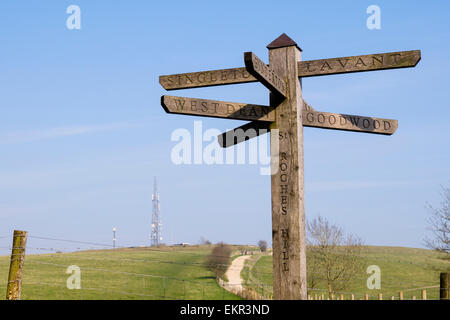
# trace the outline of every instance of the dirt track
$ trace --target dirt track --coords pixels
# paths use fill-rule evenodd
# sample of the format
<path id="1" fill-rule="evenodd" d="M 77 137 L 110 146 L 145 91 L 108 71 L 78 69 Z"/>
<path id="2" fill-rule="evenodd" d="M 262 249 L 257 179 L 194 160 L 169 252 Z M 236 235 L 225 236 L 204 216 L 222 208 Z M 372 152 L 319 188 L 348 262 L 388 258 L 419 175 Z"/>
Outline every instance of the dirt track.
<path id="1" fill-rule="evenodd" d="M 242 280 L 240 274 L 244 266 L 245 260 L 246 260 L 252 256 L 248 255 L 245 255 L 237 258 L 233 260 L 232 264 L 231 264 L 226 273 L 226 277 L 228 278 L 228 283 L 232 286 L 233 290 L 240 291 L 242 290 Z"/>

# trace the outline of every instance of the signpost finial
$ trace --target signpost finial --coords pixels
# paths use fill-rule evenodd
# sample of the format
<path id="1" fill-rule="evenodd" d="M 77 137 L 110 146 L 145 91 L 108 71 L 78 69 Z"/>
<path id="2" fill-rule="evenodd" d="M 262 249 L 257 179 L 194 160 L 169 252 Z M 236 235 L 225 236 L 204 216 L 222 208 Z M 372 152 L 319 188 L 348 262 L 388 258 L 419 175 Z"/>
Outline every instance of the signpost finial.
<path id="1" fill-rule="evenodd" d="M 268 49 L 272 49 L 290 46 L 294 46 L 294 45 L 301 51 L 303 50 L 298 46 L 296 42 L 294 41 L 284 33 L 277 38 L 268 45 L 267 46 Z"/>

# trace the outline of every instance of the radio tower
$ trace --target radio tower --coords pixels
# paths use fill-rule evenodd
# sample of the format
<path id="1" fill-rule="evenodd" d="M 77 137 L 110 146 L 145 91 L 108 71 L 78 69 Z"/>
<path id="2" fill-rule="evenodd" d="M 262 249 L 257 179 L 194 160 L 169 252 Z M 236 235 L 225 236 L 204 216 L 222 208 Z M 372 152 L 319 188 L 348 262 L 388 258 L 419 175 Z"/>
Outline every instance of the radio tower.
<path id="1" fill-rule="evenodd" d="M 152 217 L 151 234 L 151 246 L 158 246 L 160 245 L 162 240 L 162 236 L 161 227 L 162 225 L 160 221 L 160 210 L 159 195 L 157 189 L 157 185 L 156 176 L 154 179 L 154 190 L 152 195 L 153 211 Z"/>

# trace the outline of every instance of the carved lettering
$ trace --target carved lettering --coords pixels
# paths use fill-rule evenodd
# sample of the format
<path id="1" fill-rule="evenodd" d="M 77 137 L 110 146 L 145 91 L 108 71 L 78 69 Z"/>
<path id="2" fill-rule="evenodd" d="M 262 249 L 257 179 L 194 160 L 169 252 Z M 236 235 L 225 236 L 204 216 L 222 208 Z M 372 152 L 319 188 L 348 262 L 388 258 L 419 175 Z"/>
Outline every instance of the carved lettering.
<path id="1" fill-rule="evenodd" d="M 358 67 L 361 63 L 361 65 L 366 66 L 366 65 L 362 59 L 363 58 L 358 58 L 357 63 L 356 61 L 355 67 Z"/>
<path id="2" fill-rule="evenodd" d="M 177 110 L 183 110 L 185 102 L 185 100 L 179 99 L 175 99 L 175 103 L 177 107 Z"/>
<path id="3" fill-rule="evenodd" d="M 311 63 L 306 62 L 307 71 L 310 72 L 312 72 L 316 70 L 314 69 L 315 70 L 310 69 Z"/>
<path id="4" fill-rule="evenodd" d="M 380 127 L 380 122 L 378 120 L 374 120 L 374 128 L 377 129 Z"/>
<path id="5" fill-rule="evenodd" d="M 370 123 L 369 119 L 363 119 L 363 127 L 365 128 L 369 128 L 370 124 Z"/>
<path id="6" fill-rule="evenodd" d="M 332 70 L 331 66 L 329 65 L 327 61 L 324 61 L 324 62 L 320 70 L 323 71 L 326 66 L 328 69 L 328 70 Z"/>
<path id="7" fill-rule="evenodd" d="M 378 56 L 372 56 L 372 65 L 375 66 L 375 61 L 376 61 L 381 65 L 383 65 L 384 56 L 380 55 L 382 56 L 376 57 Z"/>
<path id="8" fill-rule="evenodd" d="M 355 117 L 351 116 L 349 117 L 351 122 L 354 126 L 358 126 L 358 124 L 360 119 L 359 117 Z"/>
<path id="9" fill-rule="evenodd" d="M 330 115 L 328 118 L 328 122 L 332 125 L 334 125 L 336 123 L 336 119 L 334 115 Z"/>
<path id="10" fill-rule="evenodd" d="M 402 56 L 401 55 L 400 53 L 395 53 L 397 54 L 391 54 L 390 57 L 392 57 L 393 64 L 397 64 L 398 62 L 398 57 Z"/>
<path id="11" fill-rule="evenodd" d="M 284 80 L 283 80 L 271 69 L 255 55 L 251 52 L 244 52 L 244 59 L 247 70 L 250 73 L 256 78 L 265 86 L 272 91 L 276 92 L 284 96 L 286 95 L 286 85 Z"/>
<path id="12" fill-rule="evenodd" d="M 421 53 L 418 49 L 411 51 L 407 51 L 375 54 L 327 59 L 304 61 L 298 62 L 298 77 L 305 77 L 319 75 L 334 74 L 350 72 L 359 72 L 368 71 L 397 68 L 414 67 L 421 60 Z"/>
<path id="13" fill-rule="evenodd" d="M 337 60 L 343 69 L 344 68 L 345 68 L 347 64 L 350 59 L 348 57 L 347 59 L 343 59 L 345 60 L 345 64 L 342 63 L 341 59 L 337 59 Z"/>
<path id="14" fill-rule="evenodd" d="M 325 121 L 325 116 L 322 114 L 318 114 L 317 119 L 319 123 L 324 123 Z"/>
<path id="15" fill-rule="evenodd" d="M 187 81 L 186 82 L 187 84 L 189 80 L 189 83 L 193 83 L 192 79 L 189 75 L 185 74 L 185 77 Z"/>
<path id="16" fill-rule="evenodd" d="M 198 82 L 200 83 L 204 83 L 205 81 L 206 74 L 204 73 L 199 73 L 197 79 Z"/>
<path id="17" fill-rule="evenodd" d="M 224 118 L 250 120 L 273 121 L 274 115 L 271 111 L 273 109 L 266 106 L 247 104 L 243 104 L 203 99 L 187 98 L 183 98 L 168 96 L 162 96 L 162 106 L 165 108 L 166 112 L 173 113 L 177 113 Z"/>
<path id="18" fill-rule="evenodd" d="M 338 114 L 313 111 L 308 111 L 304 109 L 302 112 L 303 118 L 303 126 L 308 127 L 315 127 L 354 131 L 361 131 L 371 133 L 384 134 L 389 135 L 394 133 L 397 128 L 397 121 L 393 120 L 376 118 L 364 117 L 352 115 Z"/>

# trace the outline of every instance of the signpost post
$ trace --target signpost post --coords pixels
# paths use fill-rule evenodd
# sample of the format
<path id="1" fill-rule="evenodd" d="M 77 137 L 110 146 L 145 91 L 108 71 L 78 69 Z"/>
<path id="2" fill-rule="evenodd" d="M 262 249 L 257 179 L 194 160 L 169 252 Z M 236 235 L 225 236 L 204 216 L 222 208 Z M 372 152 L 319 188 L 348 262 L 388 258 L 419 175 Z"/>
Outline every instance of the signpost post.
<path id="1" fill-rule="evenodd" d="M 246 120 L 252 121 L 217 137 L 221 147 L 229 147 L 271 130 L 271 145 L 278 145 L 280 150 L 271 150 L 271 158 L 276 157 L 278 166 L 271 175 L 273 271 L 273 299 L 307 299 L 304 185 L 303 127 L 312 127 L 387 135 L 392 135 L 398 127 L 397 120 L 316 111 L 302 99 L 301 77 L 306 77 L 411 67 L 415 67 L 420 60 L 421 54 L 420 50 L 385 53 L 308 61 L 301 61 L 301 50 L 295 42 L 284 33 L 267 46 L 269 53 L 269 66 L 251 52 L 244 52 L 245 68 L 236 68 L 160 76 L 159 83 L 167 90 L 172 90 L 252 82 L 258 81 L 270 90 L 270 106 L 201 99 L 166 96 L 162 96 L 161 104 L 168 113 Z"/>

